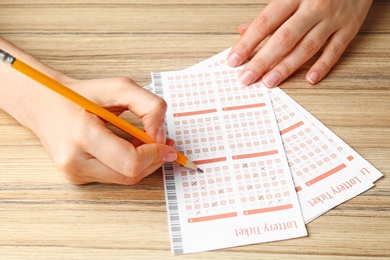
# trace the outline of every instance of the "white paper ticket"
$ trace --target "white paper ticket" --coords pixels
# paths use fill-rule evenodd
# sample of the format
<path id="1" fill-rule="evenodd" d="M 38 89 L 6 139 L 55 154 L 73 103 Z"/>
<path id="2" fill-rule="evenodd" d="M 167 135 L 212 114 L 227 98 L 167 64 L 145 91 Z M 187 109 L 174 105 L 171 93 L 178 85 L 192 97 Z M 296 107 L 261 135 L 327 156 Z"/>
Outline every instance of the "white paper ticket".
<path id="1" fill-rule="evenodd" d="M 335 146 L 354 167 L 360 170 L 360 172 L 372 182 L 376 181 L 384 175 L 377 170 L 377 169 L 354 150 L 339 137 L 316 118 L 301 106 L 289 96 L 279 88 L 275 88 L 271 90 L 277 95 L 284 98 L 298 109 L 300 113 L 308 119 L 320 132 L 323 135 Z"/>
<path id="2" fill-rule="evenodd" d="M 176 140 L 176 149 L 185 155 L 202 169 L 204 173 L 198 172 L 182 167 L 175 163 L 166 165 L 164 169 L 164 175 L 173 253 L 188 253 L 241 245 L 287 239 L 307 235 L 299 204 L 270 99 L 267 89 L 259 83 L 249 86 L 243 86 L 237 81 L 238 69 L 216 69 L 205 70 L 153 73 L 153 83 L 156 92 L 163 96 L 169 105 L 166 116 L 166 120 L 169 137 Z"/>
<path id="3" fill-rule="evenodd" d="M 349 161 L 349 169 L 354 169 L 353 171 L 359 170 L 370 182 L 374 182 L 384 175 L 380 173 L 380 172 L 330 130 L 317 119 L 303 108 L 284 92 L 278 88 L 274 88 L 270 90 L 271 95 L 278 96 L 278 99 L 282 98 L 284 100 L 289 104 L 294 105 L 297 110 L 296 114 L 307 119 L 317 129 L 314 129 L 318 136 L 322 135 L 321 139 L 326 139 L 330 142 L 329 149 L 336 150 L 335 153 Z M 338 196 L 337 200 L 332 200 L 332 202 L 327 202 L 322 205 L 308 215 L 304 213 L 304 218 L 306 223 L 321 215 L 333 207 L 333 203 L 337 205 L 357 195 L 372 186 L 364 179 L 364 185 L 359 185 L 342 196 Z M 187 69 L 195 71 L 202 67 L 211 68 L 216 67 L 228 69 L 226 58 L 230 48 L 224 51 Z M 286 115 L 278 117 L 278 114 L 275 110 L 275 106 L 273 108 L 280 122 Z M 302 187 L 298 186 L 296 190 L 300 190 Z M 294 171 L 296 168 L 292 169 L 293 175 L 295 175 Z M 294 180 L 299 178 L 294 176 Z M 303 212 L 307 212 L 304 208 Z M 303 204 L 302 207 L 306 207 Z M 282 111 L 282 109 L 277 111 Z"/>
<path id="4" fill-rule="evenodd" d="M 164 167 L 164 174 L 173 250 L 174 254 L 208 250 L 236 245 L 256 243 L 302 236 L 306 234 L 295 214 L 297 208 L 291 195 L 290 183 L 286 173 L 291 174 L 302 212 L 304 222 L 307 223 L 340 204 L 372 187 L 374 182 L 383 176 L 379 171 L 324 125 L 279 88 L 264 90 L 259 82 L 249 87 L 240 85 L 236 79 L 240 68 L 232 69 L 227 66 L 226 57 L 230 48 L 183 71 L 153 74 L 155 86 L 150 85 L 145 88 L 162 96 L 170 106 L 167 115 L 169 136 L 177 141 L 178 146 L 183 153 L 206 170 L 204 174 L 186 171 L 175 165 L 169 164 Z M 277 235 L 269 232 L 269 222 L 263 222 L 271 215 L 276 216 L 274 228 L 284 231 Z M 219 232 L 205 232 L 206 228 L 226 230 Z M 280 218 L 287 210 L 294 213 L 288 217 Z M 230 237 L 233 226 L 235 238 Z M 198 231 L 204 232 L 207 236 L 199 235 Z M 280 138 L 284 147 L 280 147 Z M 279 182 L 274 184 L 276 176 Z M 289 171 L 286 167 L 286 156 Z"/>
<path id="5" fill-rule="evenodd" d="M 341 153 L 320 131 L 320 130 L 305 117 L 296 106 L 292 104 L 283 92 L 280 89 L 276 88 L 269 91 L 280 132 L 283 141 L 289 164 L 290 169 L 293 177 L 305 221 L 308 222 L 336 206 L 358 195 L 373 186 L 372 182 Z"/>

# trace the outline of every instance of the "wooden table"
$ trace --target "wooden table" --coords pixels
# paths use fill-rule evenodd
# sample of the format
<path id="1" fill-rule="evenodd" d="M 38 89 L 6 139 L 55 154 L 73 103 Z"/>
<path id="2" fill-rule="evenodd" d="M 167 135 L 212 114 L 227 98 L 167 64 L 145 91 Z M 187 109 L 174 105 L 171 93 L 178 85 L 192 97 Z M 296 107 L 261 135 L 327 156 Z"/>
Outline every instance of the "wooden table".
<path id="1" fill-rule="evenodd" d="M 254 18 L 265 5 L 266 0 L 196 0 L 115 0 L 66 1 L 54 0 L 1 0 L 0 5 L 0 35 L 54 68 L 80 79 L 122 76 L 131 77 L 141 85 L 150 84 L 150 72 L 183 69 L 232 46 L 238 38 L 235 27 Z M 0 110 L 0 258 L 74 258 L 167 259 L 171 257 L 162 175 L 160 170 L 133 187 L 97 184 L 82 186 L 71 185 L 61 176 L 37 138 L 5 113 Z M 307 225 L 309 236 L 291 240 L 246 246 L 175 257 L 175 259 L 277 259 L 281 258 L 300 259 L 324 258 L 339 259 L 369 259 L 375 257 L 390 257 L 390 95 L 390 3 L 386 0 L 375 2 L 360 32 L 328 77 L 315 87 L 308 85 L 303 79 L 313 59 L 281 86 L 285 91 L 329 127 L 385 175 L 371 190 L 339 206 Z"/>

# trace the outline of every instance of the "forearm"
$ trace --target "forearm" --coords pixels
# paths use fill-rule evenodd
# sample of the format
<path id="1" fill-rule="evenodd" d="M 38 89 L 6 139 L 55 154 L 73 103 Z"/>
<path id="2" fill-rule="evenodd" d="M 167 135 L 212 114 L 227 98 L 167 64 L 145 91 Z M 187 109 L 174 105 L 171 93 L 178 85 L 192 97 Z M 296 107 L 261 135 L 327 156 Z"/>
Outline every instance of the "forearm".
<path id="1" fill-rule="evenodd" d="M 45 100 L 50 100 L 50 96 L 53 95 L 50 91 L 26 76 L 0 61 L 0 108 L 9 114 L 17 120 L 23 125 L 33 130 L 35 124 L 34 121 L 39 112 L 45 107 Z M 71 79 L 58 71 L 54 70 L 40 62 L 38 60 L 19 49 L 17 47 L 0 37 L 0 48 L 13 56 L 57 80 L 64 83 L 72 81 Z"/>

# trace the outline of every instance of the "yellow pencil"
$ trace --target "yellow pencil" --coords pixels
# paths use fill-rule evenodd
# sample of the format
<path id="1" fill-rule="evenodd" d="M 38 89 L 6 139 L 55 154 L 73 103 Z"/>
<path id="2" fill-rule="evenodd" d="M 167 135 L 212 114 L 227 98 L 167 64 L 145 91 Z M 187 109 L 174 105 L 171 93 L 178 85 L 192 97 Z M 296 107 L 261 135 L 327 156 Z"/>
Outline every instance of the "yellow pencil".
<path id="1" fill-rule="evenodd" d="M 143 142 L 149 144 L 155 142 L 149 138 L 147 134 L 133 125 L 93 102 L 77 93 L 51 78 L 14 57 L 8 53 L 0 49 L 0 60 L 8 64 L 13 68 L 24 74 L 34 80 L 54 91 L 90 112 L 96 115 L 129 134 Z M 204 172 L 200 169 L 191 161 L 187 157 L 177 151 L 177 157 L 176 162 L 183 166 Z"/>

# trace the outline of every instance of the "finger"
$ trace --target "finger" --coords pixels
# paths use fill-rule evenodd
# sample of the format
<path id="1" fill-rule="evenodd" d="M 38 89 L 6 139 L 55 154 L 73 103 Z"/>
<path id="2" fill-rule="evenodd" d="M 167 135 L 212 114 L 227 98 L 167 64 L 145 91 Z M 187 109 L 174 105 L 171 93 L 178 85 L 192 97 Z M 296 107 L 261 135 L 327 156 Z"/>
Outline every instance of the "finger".
<path id="1" fill-rule="evenodd" d="M 306 77 L 307 82 L 311 84 L 316 84 L 328 74 L 331 69 L 340 58 L 350 42 L 351 42 L 355 35 L 354 34 L 350 34 L 349 30 L 345 29 L 346 30 L 341 30 L 332 35 L 323 52 L 320 57 L 310 69 L 307 74 Z"/>
<path id="2" fill-rule="evenodd" d="M 250 23 L 244 23 L 237 27 L 237 32 L 241 35 L 242 35 L 246 32 L 249 27 Z"/>
<path id="3" fill-rule="evenodd" d="M 72 166 L 72 171 L 63 171 L 65 178 L 75 185 L 79 185 L 97 182 L 100 183 L 115 184 L 128 185 L 132 185 L 138 182 L 145 177 L 153 173 L 162 166 L 160 163 L 155 163 L 148 166 L 141 172 L 138 175 L 129 177 L 114 170 L 106 165 L 96 158 L 88 154 L 84 154 L 84 156 L 80 155 L 77 159 L 77 162 L 72 163 L 77 165 L 77 167 Z"/>
<path id="4" fill-rule="evenodd" d="M 293 51 L 284 58 L 273 67 L 262 79 L 263 83 L 268 87 L 272 87 L 276 86 L 282 82 L 287 78 L 299 68 L 307 61 L 316 54 L 333 32 L 325 23 L 320 23 L 311 30 L 296 46 Z"/>
<path id="5" fill-rule="evenodd" d="M 83 184 L 95 182 L 111 184 L 133 185 L 139 182 L 139 181 L 153 173 L 163 165 L 159 164 L 152 164 L 146 168 L 136 176 L 127 176 L 117 172 L 113 170 L 109 167 L 104 164 L 97 159 L 90 159 L 92 160 L 85 161 L 83 165 L 84 169 L 89 169 L 83 175 L 83 179 L 77 184 Z"/>
<path id="6" fill-rule="evenodd" d="M 239 78 L 240 82 L 247 85 L 252 83 L 262 76 L 272 66 L 291 51 L 296 45 L 318 22 L 318 17 L 308 14 L 304 11 L 296 13 L 283 25 L 273 34 L 269 40 L 250 61 L 240 73 Z"/>
<path id="7" fill-rule="evenodd" d="M 291 14 L 295 12 L 296 8 L 298 7 L 298 3 L 294 3 L 297 1 L 291 1 L 283 2 L 283 4 L 279 4 L 279 1 L 271 1 L 264 9 L 250 24 L 245 32 L 235 44 L 229 54 L 227 60 L 230 67 L 235 67 L 243 63 L 250 55 L 259 44 L 261 42 L 270 34 L 282 24 Z"/>
<path id="8" fill-rule="evenodd" d="M 137 147 L 137 149 L 140 155 L 140 158 L 143 159 L 142 165 L 147 165 L 146 169 L 141 170 L 139 174 L 132 179 L 130 184 L 134 184 L 138 182 L 152 173 L 153 173 L 162 166 L 164 162 L 170 162 L 175 161 L 177 157 L 176 152 L 170 153 L 168 153 L 168 157 L 164 158 L 163 159 L 162 161 L 158 160 L 150 160 L 154 158 L 152 156 L 155 152 L 155 150 L 151 149 L 151 145 L 144 145 Z M 159 144 L 155 144 L 160 146 L 162 146 Z"/>
<path id="9" fill-rule="evenodd" d="M 167 106 L 166 102 L 162 99 L 156 95 L 137 85 L 131 84 L 126 89 L 127 94 L 122 92 L 122 102 L 127 103 L 130 110 L 136 115 L 142 119 L 142 123 L 144 127 L 145 131 L 152 139 L 158 143 L 165 144 L 166 140 L 166 130 L 164 126 L 164 117 L 166 112 Z"/>
<path id="10" fill-rule="evenodd" d="M 104 107 L 117 114 L 119 114 L 125 110 L 129 110 L 142 119 L 145 130 L 149 137 L 156 142 L 164 144 L 166 139 L 166 131 L 163 124 L 167 105 L 163 99 L 139 86 L 129 78 L 123 77 L 124 78 L 103 79 L 91 80 L 83 82 L 83 87 L 82 91 L 95 102 Z"/>
<path id="11" fill-rule="evenodd" d="M 65 176 L 70 182 L 74 184 L 79 185 L 97 182 L 99 183 L 116 184 L 127 184 L 132 183 L 134 178 L 126 176 L 115 171 L 95 158 L 89 155 L 90 158 L 86 158 L 79 162 L 77 169 L 77 171 L 69 172 L 64 172 Z"/>
<path id="12" fill-rule="evenodd" d="M 128 177 L 135 177 L 152 165 L 157 165 L 161 166 L 164 162 L 176 160 L 176 151 L 170 146 L 159 144 L 145 144 L 135 148 L 132 144 L 117 136 L 108 129 L 107 129 L 102 121 L 95 116 L 84 111 L 86 125 L 83 126 L 79 126 L 79 129 L 86 129 L 80 135 L 77 140 L 80 140 L 81 147 L 86 153 L 90 154 L 115 171 Z M 146 174 L 153 173 L 149 170 Z"/>
<path id="13" fill-rule="evenodd" d="M 163 123 L 162 125 L 158 126 L 158 127 L 155 133 L 155 141 L 158 143 L 164 144 L 166 141 L 166 129 Z M 154 130 L 149 130 L 152 131 Z"/>

